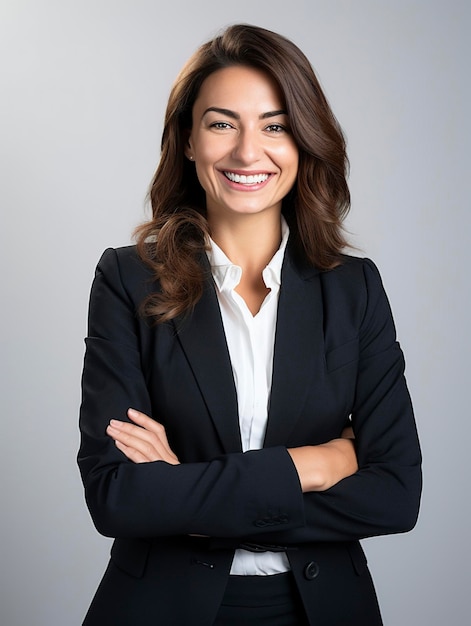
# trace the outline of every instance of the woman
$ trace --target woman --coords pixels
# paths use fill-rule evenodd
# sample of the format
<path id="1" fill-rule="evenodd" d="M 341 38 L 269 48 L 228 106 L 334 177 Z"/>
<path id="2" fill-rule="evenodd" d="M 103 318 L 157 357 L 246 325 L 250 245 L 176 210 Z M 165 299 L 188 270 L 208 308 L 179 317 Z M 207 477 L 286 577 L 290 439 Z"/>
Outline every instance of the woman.
<path id="1" fill-rule="evenodd" d="M 151 187 L 152 219 L 137 230 L 137 246 L 106 251 L 99 262 L 92 289 L 84 368 L 79 461 L 88 506 L 99 533 L 115 538 L 110 563 L 84 622 L 88 625 L 155 625 L 302 624 L 374 626 L 381 623 L 377 600 L 359 538 L 410 530 L 416 522 L 421 488 L 420 453 L 410 400 L 403 375 L 404 363 L 379 275 L 372 261 L 345 256 L 341 224 L 349 205 L 344 138 L 306 57 L 293 43 L 272 32 L 248 25 L 235 25 L 199 49 L 182 70 L 172 90 L 166 114 L 161 159 Z"/>

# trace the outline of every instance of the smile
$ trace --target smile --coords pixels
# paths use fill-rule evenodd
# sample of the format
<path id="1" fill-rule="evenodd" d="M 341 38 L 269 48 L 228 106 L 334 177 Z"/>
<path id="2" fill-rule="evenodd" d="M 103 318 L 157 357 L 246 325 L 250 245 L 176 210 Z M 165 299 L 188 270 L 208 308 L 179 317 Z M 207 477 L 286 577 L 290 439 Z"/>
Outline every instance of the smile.
<path id="1" fill-rule="evenodd" d="M 232 173 L 234 172 L 224 171 L 224 174 L 228 180 L 235 183 L 247 185 L 253 185 L 260 184 L 264 182 L 269 178 L 269 174 L 264 173 L 247 175 Z"/>

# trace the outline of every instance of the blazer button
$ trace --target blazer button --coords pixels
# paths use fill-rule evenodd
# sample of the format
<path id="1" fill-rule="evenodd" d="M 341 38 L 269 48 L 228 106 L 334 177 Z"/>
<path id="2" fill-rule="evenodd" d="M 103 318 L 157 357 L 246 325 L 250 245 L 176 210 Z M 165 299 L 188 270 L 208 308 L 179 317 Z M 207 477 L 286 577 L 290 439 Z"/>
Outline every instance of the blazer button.
<path id="1" fill-rule="evenodd" d="M 316 562 L 312 561 L 305 566 L 304 571 L 304 575 L 307 580 L 312 580 L 316 578 L 319 574 L 320 570 L 318 565 Z"/>

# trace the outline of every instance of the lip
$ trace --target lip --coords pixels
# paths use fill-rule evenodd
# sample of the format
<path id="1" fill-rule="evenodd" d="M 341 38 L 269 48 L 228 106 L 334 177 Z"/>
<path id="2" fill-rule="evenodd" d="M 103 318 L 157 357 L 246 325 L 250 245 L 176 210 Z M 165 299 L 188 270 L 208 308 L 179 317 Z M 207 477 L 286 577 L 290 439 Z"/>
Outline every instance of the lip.
<path id="1" fill-rule="evenodd" d="M 254 170 L 250 171 L 246 170 L 240 170 L 226 168 L 222 169 L 218 169 L 217 172 L 219 176 L 230 189 L 246 192 L 257 191 L 266 186 L 275 174 L 271 171 L 265 170 Z M 259 183 L 254 183 L 250 184 L 244 183 L 240 183 L 229 180 L 226 176 L 224 172 L 228 172 L 243 176 L 268 175 L 267 179 Z"/>

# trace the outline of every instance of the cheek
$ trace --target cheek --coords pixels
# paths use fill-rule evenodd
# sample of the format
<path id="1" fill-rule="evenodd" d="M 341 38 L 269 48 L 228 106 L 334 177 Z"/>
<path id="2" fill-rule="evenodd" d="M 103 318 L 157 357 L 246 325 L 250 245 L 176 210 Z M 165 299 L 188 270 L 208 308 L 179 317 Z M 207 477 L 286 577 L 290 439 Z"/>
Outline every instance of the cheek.
<path id="1" fill-rule="evenodd" d="M 293 183 L 297 176 L 299 168 L 299 153 L 297 149 L 297 147 L 292 153 L 292 167 Z"/>
<path id="2" fill-rule="evenodd" d="M 290 173 L 297 172 L 298 167 L 299 163 L 299 153 L 295 145 L 290 143 L 279 147 L 276 154 L 273 155 L 273 159 L 277 160 L 281 168 Z"/>
<path id="3" fill-rule="evenodd" d="M 214 161 L 214 157 L 215 153 L 211 147 L 206 144 L 198 146 L 198 147 L 195 153 L 197 162 L 200 167 L 205 168 L 211 167 Z"/>
<path id="4" fill-rule="evenodd" d="M 224 157 L 226 153 L 225 146 L 221 146 L 222 143 L 205 141 L 206 142 L 198 144 L 195 153 L 195 164 L 197 176 L 203 188 L 207 191 L 216 183 L 218 174 L 215 170 L 217 169 L 217 165 Z"/>
<path id="5" fill-rule="evenodd" d="M 196 134 L 192 139 L 195 155 L 202 164 L 210 165 L 219 159 L 223 155 L 226 150 L 227 141 L 222 140 L 222 138 L 210 133 L 205 132 Z"/>
<path id="6" fill-rule="evenodd" d="M 299 164 L 299 156 L 297 151 L 287 150 L 283 156 L 284 160 L 284 168 L 289 177 L 295 180 L 297 176 Z"/>
<path id="7" fill-rule="evenodd" d="M 201 163 L 198 159 L 197 164 L 195 164 L 197 178 L 202 188 L 207 192 L 208 190 L 209 185 L 208 184 L 208 180 L 204 166 L 203 167 Z"/>
<path id="8" fill-rule="evenodd" d="M 206 193 L 212 194 L 216 187 L 216 173 L 213 166 L 213 161 L 207 159 L 205 155 L 201 154 L 197 154 L 195 165 L 197 178 L 201 186 Z"/>

